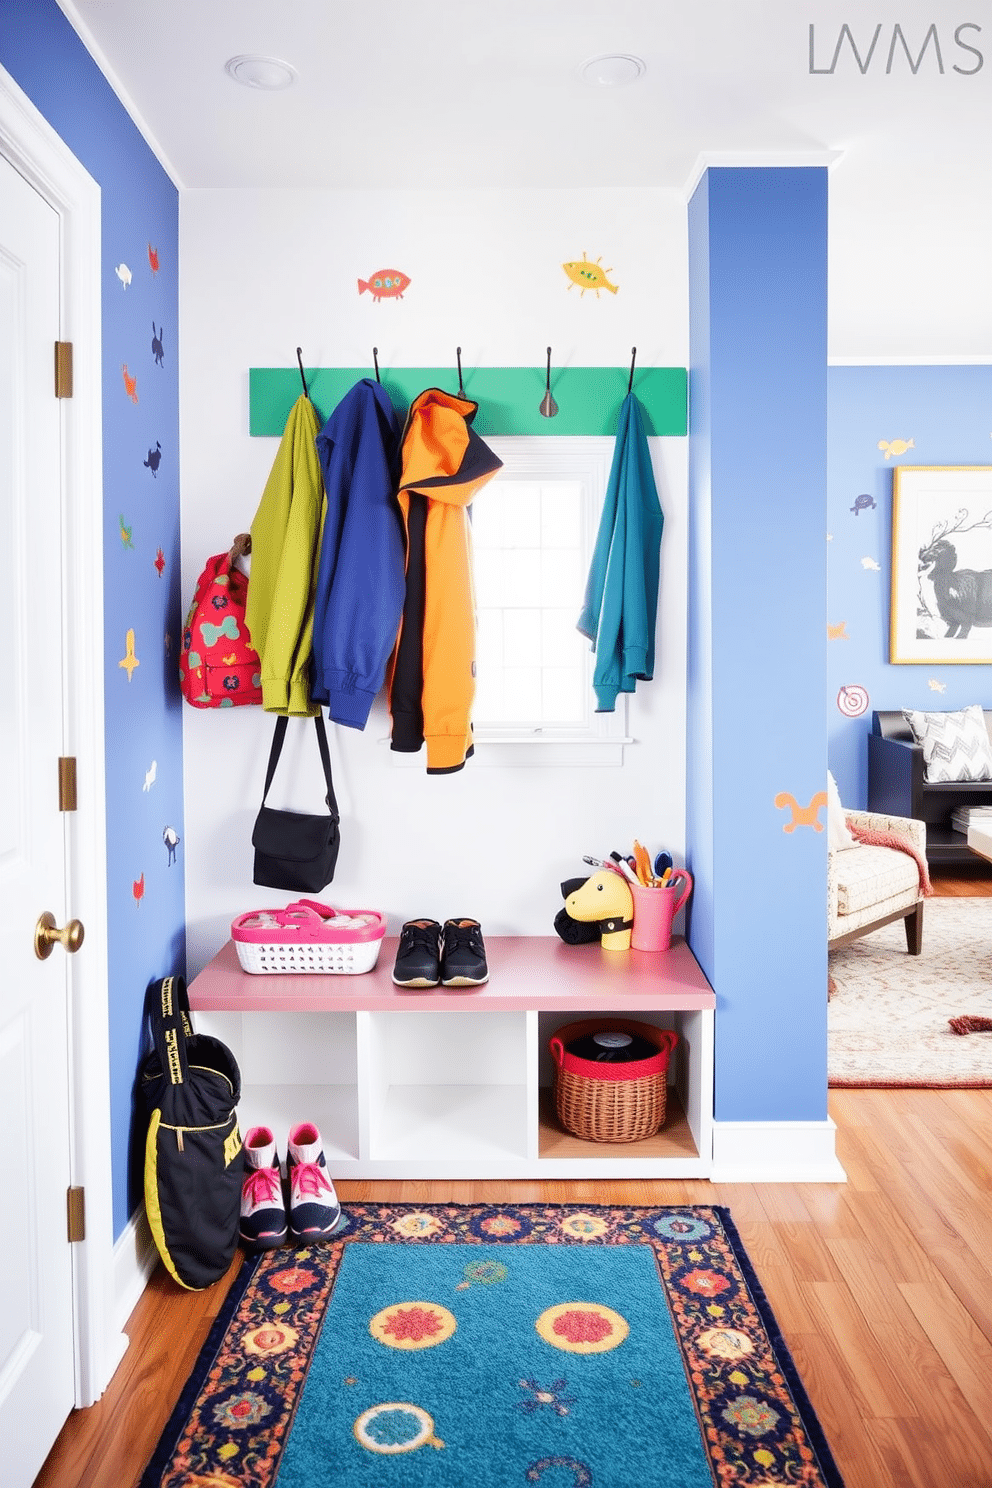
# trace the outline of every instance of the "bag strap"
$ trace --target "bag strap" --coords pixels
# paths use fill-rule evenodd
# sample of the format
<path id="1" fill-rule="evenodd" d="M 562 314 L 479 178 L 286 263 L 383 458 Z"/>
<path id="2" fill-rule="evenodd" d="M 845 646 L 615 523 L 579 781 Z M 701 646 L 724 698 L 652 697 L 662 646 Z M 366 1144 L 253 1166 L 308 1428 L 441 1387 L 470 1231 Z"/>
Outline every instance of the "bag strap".
<path id="1" fill-rule="evenodd" d="M 329 750 L 322 713 L 319 710 L 314 719 L 320 753 L 327 789 L 325 800 L 331 814 L 335 821 L 339 820 L 339 813 L 333 786 Z"/>
<path id="2" fill-rule="evenodd" d="M 339 812 L 333 785 L 331 766 L 328 743 L 322 713 L 318 711 L 314 719 L 319 749 L 327 790 L 325 801 L 334 820 L 339 821 Z M 281 754 L 288 723 L 288 716 L 280 715 L 277 719 L 273 735 L 261 804 L 264 806 Z"/>
<path id="3" fill-rule="evenodd" d="M 184 1084 L 188 1076 L 188 1064 L 186 1041 L 193 1034 L 186 982 L 181 976 L 170 976 L 150 984 L 146 993 L 145 1012 L 162 1069 L 169 1077 L 173 1085 Z"/>
<path id="4" fill-rule="evenodd" d="M 286 716 L 279 716 L 276 721 L 270 752 L 262 799 L 262 805 L 264 806 L 281 753 L 285 737 L 288 720 Z"/>

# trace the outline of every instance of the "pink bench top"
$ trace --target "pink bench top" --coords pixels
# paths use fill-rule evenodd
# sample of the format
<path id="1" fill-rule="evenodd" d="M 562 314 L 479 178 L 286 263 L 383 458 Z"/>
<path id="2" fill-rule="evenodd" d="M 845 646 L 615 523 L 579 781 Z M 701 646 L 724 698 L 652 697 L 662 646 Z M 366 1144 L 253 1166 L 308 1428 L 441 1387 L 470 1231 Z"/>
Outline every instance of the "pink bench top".
<path id="1" fill-rule="evenodd" d="M 488 983 L 478 988 L 403 990 L 391 981 L 398 937 L 385 937 L 376 966 L 370 972 L 350 975 L 250 974 L 242 970 L 233 942 L 229 940 L 189 985 L 189 998 L 193 1011 L 354 1010 L 392 1011 L 421 1009 L 602 1011 L 613 1006 L 631 1012 L 714 1008 L 716 997 L 683 937 L 674 937 L 668 952 L 606 952 L 596 943 L 569 947 L 557 937 L 487 936 L 485 942 L 490 975 Z"/>

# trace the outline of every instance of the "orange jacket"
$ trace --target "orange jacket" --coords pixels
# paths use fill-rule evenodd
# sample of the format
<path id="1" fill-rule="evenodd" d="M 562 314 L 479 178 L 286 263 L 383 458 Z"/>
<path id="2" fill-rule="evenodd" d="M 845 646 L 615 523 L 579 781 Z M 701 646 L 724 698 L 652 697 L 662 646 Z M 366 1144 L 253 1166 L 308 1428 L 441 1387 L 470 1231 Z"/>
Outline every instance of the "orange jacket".
<path id="1" fill-rule="evenodd" d="M 475 607 L 468 508 L 476 493 L 503 465 L 471 427 L 478 407 L 477 403 L 430 388 L 411 404 L 403 437 L 399 499 L 406 535 L 406 594 L 399 636 L 393 657 L 389 684 L 393 750 L 415 752 L 426 739 L 428 773 L 448 773 L 461 768 L 472 748 L 471 711 L 475 690 Z"/>

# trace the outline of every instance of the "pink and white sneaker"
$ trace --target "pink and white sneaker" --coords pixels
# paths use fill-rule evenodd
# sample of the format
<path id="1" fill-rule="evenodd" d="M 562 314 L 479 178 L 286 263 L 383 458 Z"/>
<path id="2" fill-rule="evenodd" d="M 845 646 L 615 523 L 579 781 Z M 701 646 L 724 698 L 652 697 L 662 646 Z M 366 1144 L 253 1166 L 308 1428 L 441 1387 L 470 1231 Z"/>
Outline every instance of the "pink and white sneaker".
<path id="1" fill-rule="evenodd" d="M 286 1240 L 288 1225 L 280 1175 L 279 1161 L 273 1134 L 267 1127 L 255 1126 L 247 1132 L 244 1141 L 245 1165 L 241 1199 L 239 1232 L 242 1240 L 250 1247 L 263 1250 L 277 1247 Z"/>
<path id="2" fill-rule="evenodd" d="M 290 1187 L 289 1223 L 294 1239 L 306 1241 L 318 1241 L 329 1236 L 338 1229 L 342 1221 L 342 1211 L 332 1182 L 327 1173 L 319 1129 L 313 1123 L 301 1123 L 292 1128 L 289 1137 L 287 1171 Z"/>

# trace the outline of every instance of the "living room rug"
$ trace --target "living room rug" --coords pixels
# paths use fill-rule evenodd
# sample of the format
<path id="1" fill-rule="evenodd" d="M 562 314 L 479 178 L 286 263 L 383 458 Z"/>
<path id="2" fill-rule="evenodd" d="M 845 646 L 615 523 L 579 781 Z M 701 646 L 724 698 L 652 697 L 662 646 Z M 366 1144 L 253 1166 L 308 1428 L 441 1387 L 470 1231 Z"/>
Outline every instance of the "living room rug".
<path id="1" fill-rule="evenodd" d="M 908 955 L 903 922 L 897 922 L 830 953 L 827 966 L 835 988 L 828 1004 L 828 1070 L 830 1086 L 858 1088 L 992 1088 L 992 1032 L 956 1033 L 950 1020 L 989 1018 L 992 1013 L 992 897 L 933 897 L 925 902 L 922 954 Z"/>
<path id="2" fill-rule="evenodd" d="M 827 1444 L 730 1217 L 724 1208 L 347 1204 L 341 1236 L 321 1245 L 247 1258 L 141 1483 L 141 1488 L 271 1488 L 410 1488 L 496 1488 L 537 1483 L 544 1488 L 713 1488 L 713 1484 L 843 1486 Z"/>

